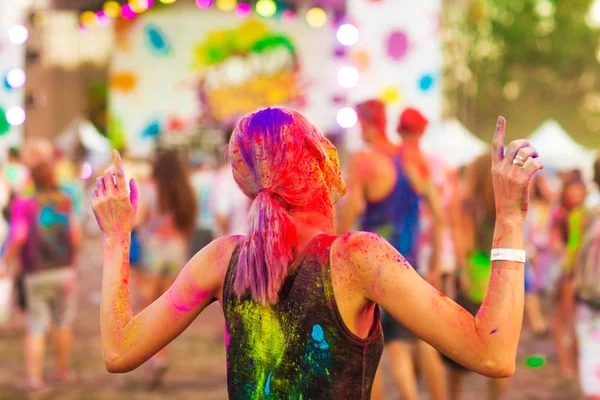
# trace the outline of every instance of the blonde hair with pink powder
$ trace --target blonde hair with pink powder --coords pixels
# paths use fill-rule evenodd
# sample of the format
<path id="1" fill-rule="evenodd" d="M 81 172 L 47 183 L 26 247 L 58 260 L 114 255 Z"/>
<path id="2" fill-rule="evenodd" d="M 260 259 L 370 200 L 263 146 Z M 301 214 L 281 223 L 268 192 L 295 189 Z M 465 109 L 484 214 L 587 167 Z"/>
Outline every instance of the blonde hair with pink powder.
<path id="1" fill-rule="evenodd" d="M 335 188 L 330 185 L 341 185 L 332 176 L 338 176 L 342 184 L 336 150 L 307 119 L 295 110 L 283 108 L 267 108 L 248 115 L 241 119 L 235 128 L 231 138 L 228 153 L 236 182 L 245 194 L 253 200 L 249 216 L 249 232 L 241 245 L 233 287 L 239 297 L 249 293 L 255 301 L 265 304 L 277 303 L 279 291 L 288 273 L 290 265 L 298 254 L 298 234 L 290 215 L 295 210 L 309 210 L 326 216 L 335 200 L 329 195 L 344 188 Z"/>

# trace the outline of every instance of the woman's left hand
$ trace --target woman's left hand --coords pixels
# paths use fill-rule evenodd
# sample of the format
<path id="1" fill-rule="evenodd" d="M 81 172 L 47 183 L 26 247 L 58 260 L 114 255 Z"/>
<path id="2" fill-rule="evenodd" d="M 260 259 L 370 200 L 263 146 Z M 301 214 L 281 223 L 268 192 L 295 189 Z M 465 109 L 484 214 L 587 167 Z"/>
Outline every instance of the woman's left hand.
<path id="1" fill-rule="evenodd" d="M 138 189 L 134 179 L 130 179 L 128 192 L 127 188 L 122 161 L 118 152 L 114 149 L 113 154 L 113 166 L 107 169 L 96 181 L 96 187 L 92 194 L 92 207 L 97 221 L 104 236 L 130 235 L 134 225 L 136 212 L 138 205 Z"/>

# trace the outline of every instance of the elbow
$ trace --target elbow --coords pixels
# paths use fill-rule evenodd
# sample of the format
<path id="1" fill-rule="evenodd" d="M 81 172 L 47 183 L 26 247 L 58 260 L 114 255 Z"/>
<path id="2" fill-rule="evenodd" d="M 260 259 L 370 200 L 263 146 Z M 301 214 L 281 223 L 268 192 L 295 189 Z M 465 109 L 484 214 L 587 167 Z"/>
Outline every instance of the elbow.
<path id="1" fill-rule="evenodd" d="M 490 378 L 494 378 L 498 379 L 505 378 L 509 378 L 513 376 L 515 372 L 515 364 L 514 357 L 512 361 L 504 359 L 504 357 L 497 357 L 497 359 L 488 360 L 487 362 L 484 362 L 482 374 Z"/>
<path id="2" fill-rule="evenodd" d="M 131 372 L 134 368 L 123 361 L 122 357 L 115 353 L 104 353 L 104 364 L 107 372 L 116 374 L 123 373 Z"/>

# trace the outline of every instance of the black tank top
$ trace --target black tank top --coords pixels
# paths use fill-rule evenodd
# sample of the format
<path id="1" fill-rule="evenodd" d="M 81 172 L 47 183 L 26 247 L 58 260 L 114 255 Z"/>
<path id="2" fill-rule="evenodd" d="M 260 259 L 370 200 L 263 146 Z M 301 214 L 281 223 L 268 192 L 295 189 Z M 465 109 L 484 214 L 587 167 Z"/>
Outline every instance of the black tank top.
<path id="1" fill-rule="evenodd" d="M 294 265 L 280 292 L 279 303 L 266 307 L 254 301 L 248 296 L 239 299 L 233 291 L 233 283 L 238 259 L 239 247 L 233 253 L 225 279 L 223 298 L 223 305 L 226 322 L 227 372 L 229 398 L 235 400 L 263 399 L 334 400 L 370 399 L 372 384 L 383 349 L 383 337 L 379 320 L 379 311 L 376 306 L 373 325 L 367 338 L 363 339 L 353 334 L 343 322 L 335 301 L 331 280 L 329 257 L 331 245 L 336 236 L 320 235 L 311 241 Z"/>

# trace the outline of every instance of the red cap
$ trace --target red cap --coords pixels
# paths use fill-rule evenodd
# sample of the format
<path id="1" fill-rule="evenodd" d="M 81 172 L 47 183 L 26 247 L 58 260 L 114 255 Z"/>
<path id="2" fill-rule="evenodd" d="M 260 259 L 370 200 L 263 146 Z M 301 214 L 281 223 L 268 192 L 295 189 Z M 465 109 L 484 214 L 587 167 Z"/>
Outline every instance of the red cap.
<path id="1" fill-rule="evenodd" d="M 409 107 L 404 110 L 400 116 L 399 123 L 397 129 L 398 133 L 404 133 L 423 134 L 426 129 L 428 124 L 428 120 L 417 110 Z"/>
<path id="2" fill-rule="evenodd" d="M 387 123 L 386 112 L 386 108 L 384 103 L 379 100 L 373 99 L 357 104 L 355 110 L 359 118 L 369 121 L 371 124 L 381 128 L 384 132 Z"/>

